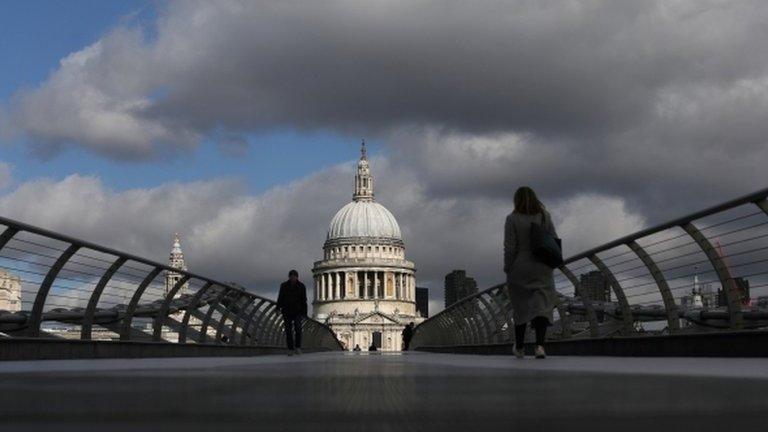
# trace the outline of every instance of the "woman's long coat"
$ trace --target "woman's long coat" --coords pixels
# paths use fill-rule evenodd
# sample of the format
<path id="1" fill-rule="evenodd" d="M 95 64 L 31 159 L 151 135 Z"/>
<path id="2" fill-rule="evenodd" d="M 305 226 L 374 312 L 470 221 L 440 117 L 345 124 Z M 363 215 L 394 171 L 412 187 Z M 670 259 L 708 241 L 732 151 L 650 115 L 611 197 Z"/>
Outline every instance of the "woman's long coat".
<path id="1" fill-rule="evenodd" d="M 530 245 L 530 230 L 531 222 L 542 226 L 542 214 L 527 215 L 513 212 L 507 216 L 504 233 L 504 270 L 507 276 L 507 285 L 513 309 L 513 319 L 516 325 L 526 323 L 539 316 L 547 318 L 550 324 L 553 322 L 553 310 L 557 298 L 552 268 L 539 261 L 532 255 Z M 558 237 L 550 216 L 545 210 L 543 220 L 543 228 L 556 237 Z"/>

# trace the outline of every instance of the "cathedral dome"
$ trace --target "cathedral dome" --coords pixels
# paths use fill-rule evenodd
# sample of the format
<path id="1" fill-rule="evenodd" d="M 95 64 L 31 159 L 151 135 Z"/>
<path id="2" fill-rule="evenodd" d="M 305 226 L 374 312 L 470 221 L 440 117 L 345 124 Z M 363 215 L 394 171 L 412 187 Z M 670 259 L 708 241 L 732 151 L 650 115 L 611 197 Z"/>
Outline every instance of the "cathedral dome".
<path id="1" fill-rule="evenodd" d="M 401 230 L 395 218 L 390 211 L 375 201 L 358 200 L 349 203 L 340 209 L 332 219 L 330 223 L 327 236 L 328 240 L 365 237 L 382 238 L 402 240 Z"/>

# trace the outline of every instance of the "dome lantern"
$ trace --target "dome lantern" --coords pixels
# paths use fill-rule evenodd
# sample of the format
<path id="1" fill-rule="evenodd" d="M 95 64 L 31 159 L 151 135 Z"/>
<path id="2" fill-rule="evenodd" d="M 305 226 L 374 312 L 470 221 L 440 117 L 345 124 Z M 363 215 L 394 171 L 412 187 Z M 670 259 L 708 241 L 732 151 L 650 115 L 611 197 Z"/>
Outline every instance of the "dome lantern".
<path id="1" fill-rule="evenodd" d="M 358 163 L 356 176 L 355 177 L 355 191 L 353 195 L 353 201 L 373 201 L 374 196 L 373 189 L 373 178 L 371 174 L 369 164 L 367 160 L 367 154 L 364 139 L 361 146 L 361 157 Z"/>

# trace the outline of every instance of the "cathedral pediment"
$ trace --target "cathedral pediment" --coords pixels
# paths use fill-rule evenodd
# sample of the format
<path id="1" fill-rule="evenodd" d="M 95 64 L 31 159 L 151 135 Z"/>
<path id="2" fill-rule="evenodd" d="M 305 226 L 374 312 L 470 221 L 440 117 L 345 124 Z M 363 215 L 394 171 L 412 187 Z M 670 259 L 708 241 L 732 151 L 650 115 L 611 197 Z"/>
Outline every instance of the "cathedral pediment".
<path id="1" fill-rule="evenodd" d="M 352 323 L 355 324 L 401 324 L 398 320 L 385 314 L 381 312 L 374 312 L 361 316 Z"/>

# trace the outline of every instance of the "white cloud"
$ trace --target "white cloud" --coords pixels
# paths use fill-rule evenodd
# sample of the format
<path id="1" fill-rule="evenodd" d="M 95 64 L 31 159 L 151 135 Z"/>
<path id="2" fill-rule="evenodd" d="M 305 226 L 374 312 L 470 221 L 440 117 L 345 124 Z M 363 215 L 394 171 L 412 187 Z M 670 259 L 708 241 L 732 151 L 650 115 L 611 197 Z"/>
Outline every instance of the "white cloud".
<path id="1" fill-rule="evenodd" d="M 561 201 L 551 208 L 560 235 L 565 239 L 563 246 L 565 255 L 569 256 L 635 232 L 647 226 L 645 220 L 641 215 L 631 212 L 627 207 L 625 200 L 619 197 L 614 197 L 591 194 L 583 194 Z"/>
<path id="2" fill-rule="evenodd" d="M 124 158 L 143 158 L 153 153 L 158 146 L 178 145 L 187 146 L 199 140 L 198 133 L 179 125 L 173 125 L 163 120 L 146 115 L 147 109 L 152 106 L 152 92 L 159 89 L 159 83 L 154 82 L 154 64 L 149 61 L 147 50 L 137 30 L 118 28 L 107 36 L 89 46 L 62 59 L 58 68 L 40 87 L 19 91 L 15 96 L 10 119 L 11 132 L 25 132 L 38 152 L 50 152 L 66 145 L 83 146 L 99 154 Z"/>

